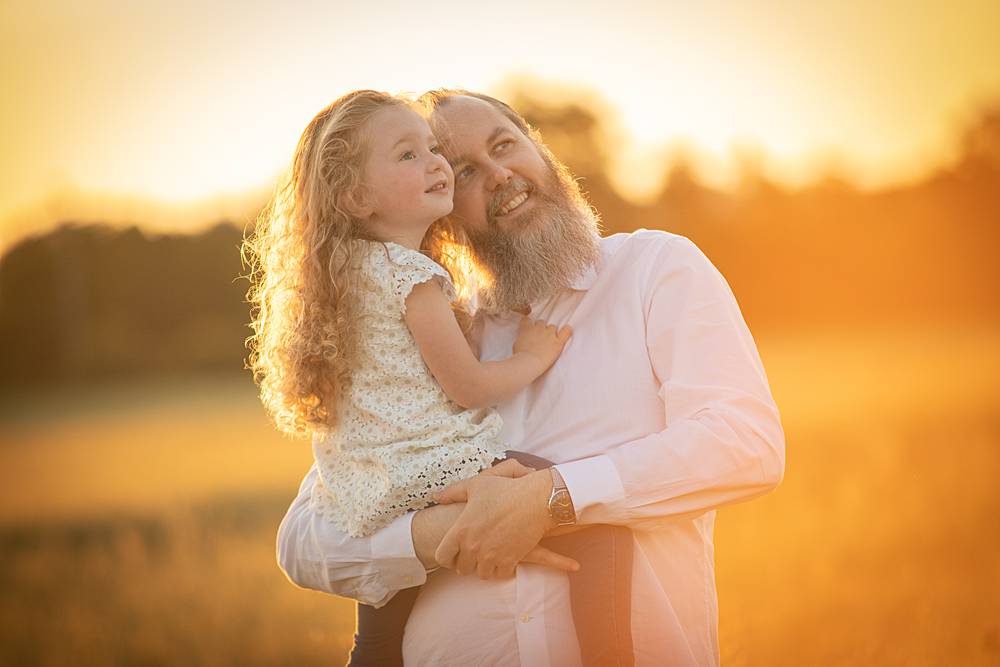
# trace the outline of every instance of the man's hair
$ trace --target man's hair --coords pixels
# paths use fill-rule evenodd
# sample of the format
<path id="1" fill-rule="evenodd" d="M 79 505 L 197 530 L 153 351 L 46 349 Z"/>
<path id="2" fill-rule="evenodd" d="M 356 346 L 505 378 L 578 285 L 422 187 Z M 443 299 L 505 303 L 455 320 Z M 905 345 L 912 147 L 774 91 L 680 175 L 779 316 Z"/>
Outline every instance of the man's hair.
<path id="1" fill-rule="evenodd" d="M 549 152 L 542 141 L 540 134 L 526 119 L 505 102 L 488 95 L 463 89 L 452 89 L 442 88 L 429 91 L 421 95 L 416 102 L 428 117 L 439 108 L 446 106 L 454 97 L 469 97 L 483 101 L 491 105 L 513 123 L 524 135 L 530 139 L 541 149 L 547 153 Z"/>
<path id="2" fill-rule="evenodd" d="M 544 142 L 539 131 L 529 123 L 526 119 L 510 106 L 497 98 L 481 93 L 460 89 L 441 88 L 429 91 L 421 95 L 416 101 L 416 105 L 428 119 L 438 109 L 448 105 L 450 101 L 457 97 L 467 97 L 477 99 L 487 103 L 493 107 L 514 124 L 535 146 L 543 158 L 554 172 L 558 172 L 560 178 L 576 183 L 574 178 L 566 165 L 556 157 Z"/>

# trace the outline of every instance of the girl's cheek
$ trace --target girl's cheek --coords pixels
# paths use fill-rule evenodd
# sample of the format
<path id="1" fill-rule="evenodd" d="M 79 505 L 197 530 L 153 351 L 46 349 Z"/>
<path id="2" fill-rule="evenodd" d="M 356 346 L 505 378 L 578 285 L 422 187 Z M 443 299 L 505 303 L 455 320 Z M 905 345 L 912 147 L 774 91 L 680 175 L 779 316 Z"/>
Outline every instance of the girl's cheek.
<path id="1" fill-rule="evenodd" d="M 409 179 L 404 179 L 397 176 L 389 179 L 386 185 L 391 197 L 392 196 L 398 198 L 400 193 L 401 193 Z"/>

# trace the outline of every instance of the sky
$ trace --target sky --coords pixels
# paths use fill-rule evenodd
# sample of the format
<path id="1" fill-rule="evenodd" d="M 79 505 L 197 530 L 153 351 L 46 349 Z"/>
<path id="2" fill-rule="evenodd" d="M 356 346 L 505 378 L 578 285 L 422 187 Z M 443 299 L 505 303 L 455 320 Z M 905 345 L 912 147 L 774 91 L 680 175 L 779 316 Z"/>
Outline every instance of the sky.
<path id="1" fill-rule="evenodd" d="M 770 176 L 789 184 L 801 184 L 832 167 L 865 188 L 916 178 L 950 158 L 957 129 L 975 109 L 1000 97 L 1000 2 L 973 0 L 946 2 L 750 2 L 507 2 L 499 5 L 462 2 L 198 2 L 52 1 L 41 3 L 7 0 L 0 4 L 0 137 L 0 245 L 50 215 L 133 215 L 166 228 L 181 227 L 195 217 L 232 214 L 249 193 L 264 193 L 289 159 L 300 132 L 315 113 L 338 96 L 358 87 L 417 93 L 434 87 L 455 86 L 491 92 L 502 91 L 513 77 L 527 77 L 544 90 L 587 89 L 604 100 L 622 133 L 612 148 L 616 182 L 633 197 L 648 195 L 661 179 L 665 155 L 684 147 L 697 153 L 706 180 L 722 185 L 733 180 L 737 154 L 758 151 Z"/>

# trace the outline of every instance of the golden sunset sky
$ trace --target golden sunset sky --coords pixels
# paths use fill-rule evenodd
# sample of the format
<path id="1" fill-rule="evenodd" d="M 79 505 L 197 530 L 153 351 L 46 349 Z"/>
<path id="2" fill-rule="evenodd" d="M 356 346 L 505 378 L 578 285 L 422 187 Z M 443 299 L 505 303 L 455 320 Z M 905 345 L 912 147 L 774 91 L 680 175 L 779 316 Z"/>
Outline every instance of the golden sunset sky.
<path id="1" fill-rule="evenodd" d="M 527 77 L 559 97 L 560 90 L 582 88 L 596 92 L 616 116 L 615 177 L 626 192 L 640 198 L 660 181 L 665 156 L 685 145 L 697 153 L 708 182 L 724 185 L 734 179 L 734 155 L 762 153 L 767 174 L 789 184 L 803 183 L 834 166 L 861 186 L 874 187 L 913 178 L 948 160 L 957 129 L 977 107 L 1000 98 L 1000 2 L 989 0 L 942 2 L 581 2 L 423 3 L 372 0 L 365 2 L 133 2 L 104 0 L 31 2 L 8 0 L 0 4 L 0 126 L 4 140 L 0 161 L 0 246 L 46 215 L 71 215 L 66 198 L 98 196 L 137 216 L 152 215 L 136 202 L 155 201 L 167 211 L 156 224 L 181 228 L 185 216 L 225 213 L 249 191 L 263 191 L 287 162 L 301 129 L 319 109 L 344 92 L 361 87 L 414 92 L 447 85 L 500 93 L 512 77 Z"/>

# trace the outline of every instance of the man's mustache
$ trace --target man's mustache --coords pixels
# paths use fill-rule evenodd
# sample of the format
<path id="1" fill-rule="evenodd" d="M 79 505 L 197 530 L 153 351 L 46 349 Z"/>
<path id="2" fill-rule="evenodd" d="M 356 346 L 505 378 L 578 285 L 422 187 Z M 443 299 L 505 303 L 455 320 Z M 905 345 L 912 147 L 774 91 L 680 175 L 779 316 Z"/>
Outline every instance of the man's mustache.
<path id="1" fill-rule="evenodd" d="M 501 190 L 494 194 L 489 203 L 487 211 L 489 221 L 493 222 L 502 207 L 515 196 L 523 192 L 531 192 L 535 189 L 527 181 L 521 178 L 515 178 L 506 186 Z"/>

